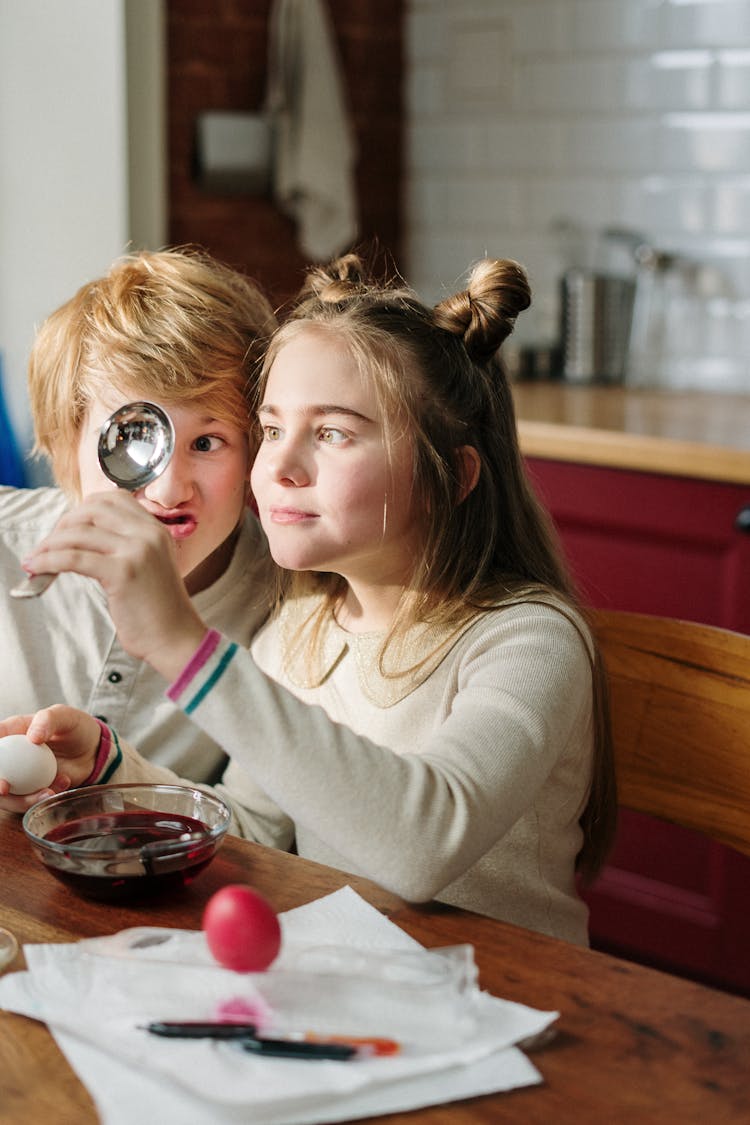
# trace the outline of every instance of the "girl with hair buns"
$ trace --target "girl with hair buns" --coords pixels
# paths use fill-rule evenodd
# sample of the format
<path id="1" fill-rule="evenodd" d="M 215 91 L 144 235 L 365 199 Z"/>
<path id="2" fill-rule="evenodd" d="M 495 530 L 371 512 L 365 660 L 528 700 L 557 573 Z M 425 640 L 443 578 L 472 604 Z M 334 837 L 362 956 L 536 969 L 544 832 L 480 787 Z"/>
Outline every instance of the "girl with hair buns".
<path id="1" fill-rule="evenodd" d="M 511 395 L 497 350 L 531 300 L 526 274 L 516 262 L 487 260 L 474 266 L 466 290 L 428 309 L 407 288 L 369 282 L 357 257 L 349 256 L 310 272 L 297 306 L 270 342 L 261 376 L 258 414 L 261 442 L 250 479 L 262 523 L 282 579 L 276 611 L 246 652 L 202 622 L 167 565 L 158 524 L 136 540 L 153 546 L 133 559 L 133 535 L 108 553 L 103 546 L 134 506 L 124 493 L 91 502 L 87 516 L 104 538 L 80 529 L 79 542 L 50 539 L 32 561 L 35 571 L 75 568 L 100 580 L 122 643 L 172 683 L 166 694 L 233 757 L 223 781 L 239 795 L 250 781 L 275 804 L 275 840 L 305 856 L 370 878 L 411 901 L 434 898 L 583 944 L 587 941 L 587 911 L 576 891 L 576 869 L 589 876 L 599 868 L 611 838 L 616 800 L 600 661 L 543 513 L 527 483 L 518 446 Z M 90 771 L 97 747 L 102 770 L 109 760 L 93 735 L 86 749 L 79 725 L 72 722 L 58 749 L 67 773 Z M 119 781 L 151 776 L 134 751 L 126 746 Z"/>

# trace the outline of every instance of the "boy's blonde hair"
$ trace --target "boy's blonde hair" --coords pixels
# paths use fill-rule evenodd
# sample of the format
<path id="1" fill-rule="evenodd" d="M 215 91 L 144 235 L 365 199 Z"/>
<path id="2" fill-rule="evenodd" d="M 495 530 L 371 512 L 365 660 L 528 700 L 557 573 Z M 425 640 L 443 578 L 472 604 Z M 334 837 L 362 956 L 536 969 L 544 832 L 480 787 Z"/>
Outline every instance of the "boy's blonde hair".
<path id="1" fill-rule="evenodd" d="M 119 258 L 104 276 L 88 283 L 45 320 L 37 334 L 29 360 L 28 385 L 35 432 L 35 452 L 49 458 L 57 484 L 70 495 L 79 493 L 78 454 L 80 436 L 92 398 L 111 390 L 138 398 L 153 398 L 168 402 L 200 403 L 218 419 L 232 422 L 251 431 L 257 387 L 257 374 L 268 338 L 277 326 L 272 307 L 254 282 L 203 252 L 189 248 L 170 249 L 138 252 Z"/>

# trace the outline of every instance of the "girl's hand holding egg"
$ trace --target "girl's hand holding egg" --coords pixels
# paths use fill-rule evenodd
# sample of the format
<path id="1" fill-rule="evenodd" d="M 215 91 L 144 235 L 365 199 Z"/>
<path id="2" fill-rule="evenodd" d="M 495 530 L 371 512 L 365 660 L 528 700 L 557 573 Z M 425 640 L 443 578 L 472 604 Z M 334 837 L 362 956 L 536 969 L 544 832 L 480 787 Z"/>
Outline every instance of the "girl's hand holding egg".
<path id="1" fill-rule="evenodd" d="M 57 761 L 53 752 L 45 743 L 35 744 L 22 734 L 12 734 L 0 738 L 0 778 L 8 782 L 10 795 L 26 795 L 47 788 L 53 781 L 58 771 Z"/>
<path id="2" fill-rule="evenodd" d="M 57 792 L 75 786 L 85 784 L 93 769 L 101 735 L 100 724 L 86 713 L 64 705 L 56 704 L 32 714 L 12 716 L 0 721 L 0 809 L 22 814 L 50 790 Z"/>

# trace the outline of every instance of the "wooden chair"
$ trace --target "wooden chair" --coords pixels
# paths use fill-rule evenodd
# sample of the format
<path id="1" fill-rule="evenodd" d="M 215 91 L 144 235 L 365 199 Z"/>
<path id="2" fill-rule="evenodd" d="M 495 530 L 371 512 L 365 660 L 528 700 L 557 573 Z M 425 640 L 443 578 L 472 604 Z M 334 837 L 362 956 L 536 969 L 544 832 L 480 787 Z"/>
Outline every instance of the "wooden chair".
<path id="1" fill-rule="evenodd" d="M 614 748 L 621 806 L 693 829 L 750 856 L 750 636 L 715 627 L 673 619 L 619 611 L 592 610 L 592 623 L 600 644 L 610 684 Z"/>

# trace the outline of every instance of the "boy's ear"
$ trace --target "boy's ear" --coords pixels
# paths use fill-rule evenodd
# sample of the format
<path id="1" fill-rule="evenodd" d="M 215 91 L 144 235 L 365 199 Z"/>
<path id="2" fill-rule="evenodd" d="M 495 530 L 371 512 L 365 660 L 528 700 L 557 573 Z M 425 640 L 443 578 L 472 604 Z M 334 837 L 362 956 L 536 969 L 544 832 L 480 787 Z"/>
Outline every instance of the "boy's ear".
<path id="1" fill-rule="evenodd" d="M 470 445 L 465 445 L 457 448 L 455 452 L 457 464 L 457 470 L 460 483 L 459 502 L 463 502 L 477 484 L 481 470 L 481 459 L 476 449 Z"/>

